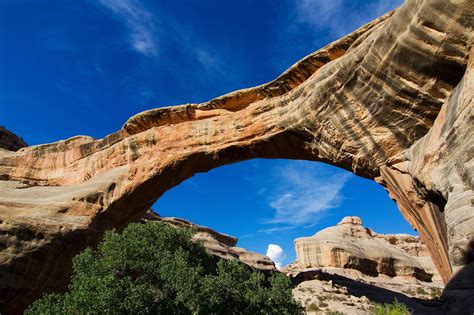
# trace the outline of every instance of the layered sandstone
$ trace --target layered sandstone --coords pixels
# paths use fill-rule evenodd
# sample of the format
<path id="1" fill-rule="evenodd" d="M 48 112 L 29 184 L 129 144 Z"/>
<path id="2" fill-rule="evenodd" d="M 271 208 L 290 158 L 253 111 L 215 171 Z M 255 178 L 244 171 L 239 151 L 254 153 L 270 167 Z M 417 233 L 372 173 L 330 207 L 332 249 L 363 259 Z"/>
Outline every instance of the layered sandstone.
<path id="1" fill-rule="evenodd" d="M 107 229 L 121 229 L 129 222 L 139 219 L 164 192 L 198 172 L 204 172 L 221 165 L 253 158 L 283 158 L 321 161 L 344 168 L 364 177 L 376 180 L 386 188 L 408 221 L 417 229 L 444 281 L 449 281 L 453 269 L 459 273 L 472 262 L 470 242 L 474 237 L 472 202 L 473 187 L 472 50 L 473 1 L 468 0 L 409 0 L 401 7 L 302 59 L 272 82 L 256 87 L 234 92 L 200 104 L 190 104 L 147 111 L 130 118 L 119 131 L 98 140 L 85 136 L 79 136 L 59 142 L 23 148 L 17 151 L 0 150 L 0 300 L 6 312 L 18 311 L 44 291 L 64 289 L 68 283 L 72 257 L 87 246 L 96 244 Z M 472 282 L 454 288 L 473 287 Z"/>
<path id="2" fill-rule="evenodd" d="M 398 237 L 394 235 L 390 236 L 373 235 L 371 231 L 363 226 L 360 217 L 345 217 L 335 226 L 326 228 L 310 237 L 297 238 L 294 242 L 298 264 L 301 269 L 320 267 L 330 267 L 355 269 L 372 276 L 382 274 L 390 276 L 413 277 L 423 281 L 431 281 L 433 275 L 423 268 L 419 261 L 402 248 L 407 248 L 405 244 L 408 237 L 404 236 Z M 427 251 L 422 244 L 408 247 L 410 252 L 416 251 L 414 256 L 419 257 L 422 253 Z M 392 243 L 386 240 L 392 240 Z"/>
<path id="3" fill-rule="evenodd" d="M 405 252 L 417 261 L 425 271 L 428 274 L 432 275 L 431 281 L 442 281 L 441 277 L 433 262 L 426 244 L 423 243 L 418 236 L 414 236 L 406 234 L 379 234 L 371 231 L 372 236 L 375 238 L 380 238 L 397 247 Z"/>
<path id="4" fill-rule="evenodd" d="M 236 246 L 237 242 L 237 238 L 229 235 L 220 233 L 210 228 L 196 224 L 184 219 L 171 217 L 162 217 L 152 211 L 148 211 L 144 217 L 144 221 L 149 222 L 162 222 L 174 226 L 186 228 L 190 229 L 194 231 L 193 240 L 200 242 L 211 255 L 224 259 L 238 259 L 243 263 L 255 269 L 263 271 L 276 271 L 274 262 L 268 257 Z"/>

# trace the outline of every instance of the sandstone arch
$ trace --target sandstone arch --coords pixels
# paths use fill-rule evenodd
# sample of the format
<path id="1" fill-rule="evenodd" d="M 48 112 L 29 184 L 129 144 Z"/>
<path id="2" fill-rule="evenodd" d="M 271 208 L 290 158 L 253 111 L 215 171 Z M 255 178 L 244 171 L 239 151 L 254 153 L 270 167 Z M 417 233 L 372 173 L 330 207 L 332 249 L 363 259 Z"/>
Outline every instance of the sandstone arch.
<path id="1" fill-rule="evenodd" d="M 434 261 L 444 280 L 448 281 L 453 271 L 467 264 L 463 252 L 474 236 L 473 193 L 473 107 L 472 103 L 473 67 L 472 32 L 474 4 L 470 1 L 412 1 L 301 60 L 274 81 L 264 85 L 231 93 L 202 104 L 190 104 L 147 111 L 130 118 L 119 131 L 99 140 L 81 136 L 50 144 L 23 148 L 16 152 L 0 150 L 0 247 L 0 298 L 7 312 L 20 309 L 43 291 L 64 288 L 70 271 L 70 259 L 86 246 L 97 242 L 106 229 L 119 228 L 140 217 L 155 200 L 168 189 L 194 174 L 225 164 L 257 157 L 299 159 L 322 161 L 350 170 L 358 175 L 373 179 L 385 186 L 407 220 L 417 229 L 429 248 Z"/>

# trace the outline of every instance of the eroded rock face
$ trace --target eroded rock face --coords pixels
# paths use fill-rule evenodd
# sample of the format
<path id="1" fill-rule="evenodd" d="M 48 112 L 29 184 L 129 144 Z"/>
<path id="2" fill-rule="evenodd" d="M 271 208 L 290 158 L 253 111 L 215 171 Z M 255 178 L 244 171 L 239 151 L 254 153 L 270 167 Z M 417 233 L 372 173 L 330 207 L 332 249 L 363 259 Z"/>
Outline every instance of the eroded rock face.
<path id="1" fill-rule="evenodd" d="M 158 221 L 175 226 L 187 228 L 195 230 L 196 232 L 192 239 L 201 242 L 208 252 L 213 255 L 223 259 L 236 259 L 253 268 L 263 271 L 277 271 L 274 262 L 267 256 L 252 252 L 240 247 L 236 247 L 237 242 L 237 238 L 229 235 L 220 233 L 207 227 L 195 224 L 189 221 L 183 219 L 171 217 L 161 217 L 152 211 L 148 211 L 144 217 L 144 221 Z"/>
<path id="2" fill-rule="evenodd" d="M 469 242 L 473 237 L 472 172 L 472 61 L 472 14 L 474 3 L 469 0 L 410 0 L 398 9 L 370 23 L 301 60 L 276 79 L 268 84 L 231 93 L 205 103 L 184 105 L 147 111 L 130 118 L 120 130 L 102 139 L 80 136 L 54 143 L 24 148 L 14 152 L 0 149 L 0 300 L 6 313 L 20 310 L 44 291 L 60 290 L 66 287 L 70 273 L 72 257 L 87 246 L 96 244 L 107 229 L 124 227 L 129 222 L 139 219 L 164 192 L 195 174 L 226 164 L 253 158 L 283 158 L 321 161 L 347 169 L 363 177 L 374 179 L 386 187 L 405 217 L 420 232 L 444 281 L 448 281 L 453 270 L 460 270 L 470 262 Z"/>
<path id="3" fill-rule="evenodd" d="M 371 230 L 364 227 L 359 217 L 346 217 L 335 226 L 327 228 L 310 237 L 299 238 L 294 241 L 298 265 L 302 269 L 320 267 L 331 267 L 351 269 L 355 269 L 372 276 L 383 274 L 392 277 L 412 277 L 424 281 L 431 281 L 433 275 L 423 268 L 418 260 L 403 249 L 409 237 L 392 235 L 388 236 L 373 235 Z M 415 251 L 417 258 L 423 251 L 423 244 L 408 247 L 411 252 Z"/>
<path id="4" fill-rule="evenodd" d="M 397 247 L 406 253 L 417 261 L 425 271 L 428 274 L 432 274 L 431 280 L 437 282 L 442 280 L 440 275 L 433 262 L 426 244 L 420 241 L 420 237 L 404 234 L 379 234 L 371 231 L 372 236 L 375 238 L 380 238 Z"/>

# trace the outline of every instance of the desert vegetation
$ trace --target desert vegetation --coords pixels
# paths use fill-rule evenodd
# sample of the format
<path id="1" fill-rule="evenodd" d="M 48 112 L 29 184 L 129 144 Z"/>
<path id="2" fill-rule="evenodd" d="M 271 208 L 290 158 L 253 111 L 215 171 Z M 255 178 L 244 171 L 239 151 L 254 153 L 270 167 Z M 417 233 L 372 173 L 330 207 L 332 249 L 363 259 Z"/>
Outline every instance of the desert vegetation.
<path id="1" fill-rule="evenodd" d="M 406 305 L 400 302 L 396 299 L 391 303 L 387 303 L 381 304 L 375 303 L 373 309 L 373 314 L 376 315 L 407 315 L 411 314 L 411 313 Z"/>
<path id="2" fill-rule="evenodd" d="M 303 308 L 292 297 L 289 278 L 280 273 L 266 274 L 252 269 L 235 260 L 217 260 L 209 255 L 201 244 L 191 241 L 192 232 L 184 229 L 172 227 L 161 223 L 148 223 L 146 224 L 131 224 L 121 233 L 107 232 L 101 244 L 96 248 L 88 248 L 77 256 L 73 260 L 74 270 L 68 292 L 64 294 L 49 293 L 44 296 L 28 307 L 26 314 L 121 314 L 125 313 L 144 314 L 303 314 Z"/>

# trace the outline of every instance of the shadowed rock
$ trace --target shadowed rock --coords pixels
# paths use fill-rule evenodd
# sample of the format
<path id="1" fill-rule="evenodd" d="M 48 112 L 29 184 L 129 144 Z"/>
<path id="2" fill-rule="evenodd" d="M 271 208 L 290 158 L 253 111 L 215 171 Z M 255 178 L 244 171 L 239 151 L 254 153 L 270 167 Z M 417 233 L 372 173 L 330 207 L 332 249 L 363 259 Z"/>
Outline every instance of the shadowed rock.
<path id="1" fill-rule="evenodd" d="M 397 203 L 403 215 L 417 229 L 444 281 L 464 265 L 460 254 L 474 236 L 473 221 L 473 141 L 472 71 L 474 56 L 472 49 L 473 2 L 469 0 L 452 1 L 440 0 L 410 0 L 398 9 L 372 22 L 302 59 L 274 81 L 264 85 L 234 92 L 200 104 L 190 104 L 147 111 L 130 118 L 120 130 L 102 139 L 80 136 L 54 143 L 23 148 L 15 152 L 0 150 L 0 297 L 5 313 L 19 311 L 44 291 L 65 290 L 70 275 L 72 257 L 87 246 L 97 244 L 105 230 L 125 227 L 127 223 L 138 220 L 164 192 L 195 174 L 223 165 L 253 158 L 281 158 L 320 161 L 341 167 L 382 184 Z"/>
<path id="2" fill-rule="evenodd" d="M 24 142 L 24 140 L 2 126 L 0 126 L 0 149 L 4 149 L 12 151 L 16 151 L 22 148 L 27 146 L 26 142 Z"/>

